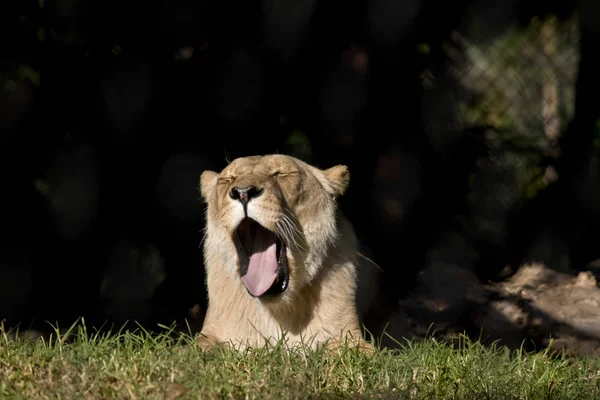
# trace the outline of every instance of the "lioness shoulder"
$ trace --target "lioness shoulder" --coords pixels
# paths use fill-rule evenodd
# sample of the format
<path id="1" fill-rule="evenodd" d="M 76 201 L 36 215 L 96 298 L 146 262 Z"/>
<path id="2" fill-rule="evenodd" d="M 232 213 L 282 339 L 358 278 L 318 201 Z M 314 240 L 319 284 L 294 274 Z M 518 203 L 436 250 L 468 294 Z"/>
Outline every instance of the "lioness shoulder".
<path id="1" fill-rule="evenodd" d="M 355 303 L 357 243 L 352 227 L 338 208 L 337 200 L 345 191 L 349 183 L 348 167 L 339 165 L 323 170 L 287 155 L 265 155 L 235 159 L 220 172 L 203 171 L 199 188 L 206 203 L 206 229 L 203 245 L 208 295 L 208 308 L 198 342 L 203 348 L 223 342 L 240 346 L 262 346 L 268 341 L 278 341 L 284 333 L 288 345 L 302 342 L 313 347 L 327 341 L 350 340 L 364 345 Z"/>

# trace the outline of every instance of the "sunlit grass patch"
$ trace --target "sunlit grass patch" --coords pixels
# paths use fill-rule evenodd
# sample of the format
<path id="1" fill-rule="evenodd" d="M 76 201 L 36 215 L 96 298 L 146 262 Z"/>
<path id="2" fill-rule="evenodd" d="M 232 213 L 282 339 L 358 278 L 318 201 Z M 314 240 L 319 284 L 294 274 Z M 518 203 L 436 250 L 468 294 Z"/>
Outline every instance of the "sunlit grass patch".
<path id="1" fill-rule="evenodd" d="M 369 355 L 352 348 L 343 348 L 339 351 L 298 349 L 286 350 L 284 344 L 242 351 L 219 348 L 204 352 L 197 347 L 192 336 L 175 332 L 153 335 L 143 330 L 117 332 L 111 335 L 87 333 L 80 324 L 64 334 L 55 333 L 50 339 L 11 339 L 7 331 L 0 330 L 0 398 L 130 398 L 141 399 L 168 398 L 235 398 L 278 399 L 336 398 L 515 399 L 587 399 L 600 398 L 598 361 L 593 359 L 568 359 L 564 357 L 552 357 L 548 352 L 530 353 L 523 351 L 511 352 L 499 346 L 486 347 L 477 342 L 464 338 L 459 346 L 454 347 L 434 339 L 418 342 L 405 342 L 400 350 L 380 350 Z"/>

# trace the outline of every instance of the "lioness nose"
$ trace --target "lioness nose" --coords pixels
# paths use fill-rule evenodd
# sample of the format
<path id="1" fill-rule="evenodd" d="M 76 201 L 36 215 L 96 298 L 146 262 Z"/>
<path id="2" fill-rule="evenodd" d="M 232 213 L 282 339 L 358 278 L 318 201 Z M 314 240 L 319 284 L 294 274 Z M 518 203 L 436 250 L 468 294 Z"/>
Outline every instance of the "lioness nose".
<path id="1" fill-rule="evenodd" d="M 265 188 L 258 188 L 254 186 L 248 186 L 246 187 L 234 187 L 231 189 L 229 194 L 232 199 L 237 200 L 245 204 L 253 198 L 259 197 L 263 192 Z"/>

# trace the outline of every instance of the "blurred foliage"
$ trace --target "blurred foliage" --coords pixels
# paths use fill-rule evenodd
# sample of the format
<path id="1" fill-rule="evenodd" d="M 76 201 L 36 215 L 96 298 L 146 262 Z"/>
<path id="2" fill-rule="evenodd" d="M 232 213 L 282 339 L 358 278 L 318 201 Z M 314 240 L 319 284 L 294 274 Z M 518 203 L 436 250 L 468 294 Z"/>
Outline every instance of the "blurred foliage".
<path id="1" fill-rule="evenodd" d="M 299 130 L 295 130 L 288 136 L 288 145 L 290 149 L 290 154 L 293 156 L 306 161 L 310 160 L 312 157 L 312 149 L 308 138 L 305 133 L 304 133 Z"/>
<path id="2" fill-rule="evenodd" d="M 39 86 L 41 82 L 40 73 L 33 68 L 29 65 L 25 64 L 21 64 L 16 67 L 16 71 L 14 68 L 9 77 L 4 77 L 3 88 L 8 91 L 13 92 L 19 90 L 19 85 L 18 81 L 27 83 L 28 82 L 36 86 Z"/>
<path id="3" fill-rule="evenodd" d="M 566 130 L 574 115 L 575 99 L 575 86 L 579 64 L 579 45 L 578 20 L 575 16 L 563 22 L 551 15 L 542 19 L 535 16 L 524 29 L 511 24 L 503 33 L 488 40 L 482 39 L 475 33 L 477 26 L 453 33 L 451 42 L 445 43 L 445 50 L 453 65 L 452 74 L 463 94 L 459 95 L 455 113 L 456 125 L 463 128 L 485 127 L 485 139 L 490 147 L 504 154 L 492 164 L 500 170 L 513 171 L 516 175 L 516 187 L 524 200 L 533 198 L 553 180 L 547 177 L 546 168 L 540 164 L 546 156 L 555 157 L 559 154 L 557 140 Z"/>
<path id="4" fill-rule="evenodd" d="M 533 18 L 525 30 L 512 26 L 503 34 L 489 41 L 478 43 L 470 38 L 468 32 L 464 34 L 454 33 L 453 42 L 446 45 L 446 49 L 455 66 L 455 76 L 473 96 L 458 104 L 458 123 L 463 126 L 487 126 L 510 133 L 511 137 L 504 137 L 509 141 L 525 139 L 525 143 L 514 143 L 518 146 L 535 147 L 543 151 L 552 146 L 555 135 L 564 130 L 574 114 L 575 86 L 579 62 L 578 45 L 578 19 L 574 17 L 565 22 L 559 22 L 554 15 L 543 19 Z"/>
<path id="5" fill-rule="evenodd" d="M 40 75 L 39 71 L 34 70 L 31 66 L 27 65 L 20 65 L 17 69 L 17 74 L 20 79 L 24 81 L 29 81 L 35 85 L 39 85 L 41 81 L 40 79 Z"/>

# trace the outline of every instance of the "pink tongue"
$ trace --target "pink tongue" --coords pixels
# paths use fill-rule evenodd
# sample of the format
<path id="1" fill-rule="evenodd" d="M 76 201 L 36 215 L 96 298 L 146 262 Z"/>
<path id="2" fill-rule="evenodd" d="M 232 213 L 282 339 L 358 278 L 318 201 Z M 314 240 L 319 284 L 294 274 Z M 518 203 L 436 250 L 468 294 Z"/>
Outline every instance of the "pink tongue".
<path id="1" fill-rule="evenodd" d="M 277 276 L 278 263 L 276 253 L 276 246 L 274 234 L 264 229 L 256 229 L 256 235 L 252 244 L 251 254 L 247 272 L 241 279 L 249 292 L 254 296 L 258 297 L 267 291 L 273 284 Z"/>

